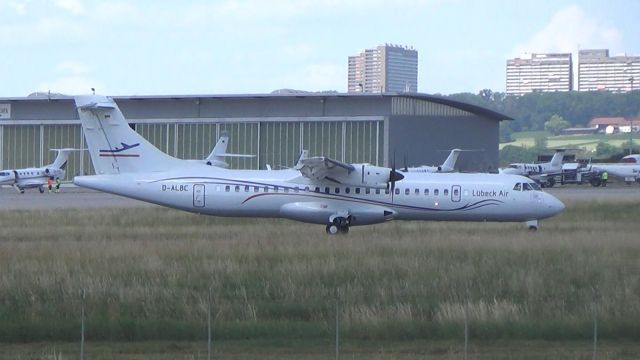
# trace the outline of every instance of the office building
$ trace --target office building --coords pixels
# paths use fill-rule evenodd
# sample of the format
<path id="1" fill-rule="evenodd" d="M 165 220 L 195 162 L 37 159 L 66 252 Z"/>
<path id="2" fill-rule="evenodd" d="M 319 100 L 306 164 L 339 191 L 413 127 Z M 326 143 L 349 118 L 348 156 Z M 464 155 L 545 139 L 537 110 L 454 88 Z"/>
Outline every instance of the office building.
<path id="1" fill-rule="evenodd" d="M 578 65 L 578 91 L 600 91 L 625 92 L 640 88 L 640 56 L 628 56 L 624 55 L 609 57 L 609 49 L 595 49 L 593 50 L 583 50 L 579 51 Z"/>
<path id="2" fill-rule="evenodd" d="M 374 49 L 367 49 L 357 55 L 348 57 L 348 92 L 352 93 L 355 92 L 376 93 L 385 92 L 417 92 L 418 62 L 418 52 L 412 48 L 404 46 L 384 44 L 379 46 Z"/>
<path id="3" fill-rule="evenodd" d="M 572 60 L 571 53 L 563 53 L 537 54 L 533 53 L 524 55 L 519 58 L 511 59 L 507 60 L 506 75 L 506 94 L 519 96 L 533 92 L 546 92 L 571 91 L 573 87 Z"/>

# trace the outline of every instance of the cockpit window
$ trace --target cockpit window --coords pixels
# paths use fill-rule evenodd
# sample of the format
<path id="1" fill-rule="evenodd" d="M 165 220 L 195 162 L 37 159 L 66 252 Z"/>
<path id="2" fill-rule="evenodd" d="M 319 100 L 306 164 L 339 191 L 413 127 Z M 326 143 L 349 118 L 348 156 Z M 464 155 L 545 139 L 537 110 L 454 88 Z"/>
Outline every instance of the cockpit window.
<path id="1" fill-rule="evenodd" d="M 532 191 L 533 189 L 530 183 L 523 183 L 523 191 Z"/>
<path id="2" fill-rule="evenodd" d="M 534 189 L 533 190 L 541 191 L 541 187 L 537 183 L 533 182 L 531 184 L 530 182 L 530 186 Z"/>
<path id="3" fill-rule="evenodd" d="M 521 191 L 522 184 L 520 183 L 516 183 L 513 189 L 513 190 L 517 191 Z"/>
<path id="4" fill-rule="evenodd" d="M 0 172 L 0 176 L 8 176 L 11 174 L 8 172 Z"/>
<path id="5" fill-rule="evenodd" d="M 519 166 L 515 164 L 511 164 L 510 166 L 509 164 L 509 168 L 511 168 L 518 169 L 519 167 Z"/>

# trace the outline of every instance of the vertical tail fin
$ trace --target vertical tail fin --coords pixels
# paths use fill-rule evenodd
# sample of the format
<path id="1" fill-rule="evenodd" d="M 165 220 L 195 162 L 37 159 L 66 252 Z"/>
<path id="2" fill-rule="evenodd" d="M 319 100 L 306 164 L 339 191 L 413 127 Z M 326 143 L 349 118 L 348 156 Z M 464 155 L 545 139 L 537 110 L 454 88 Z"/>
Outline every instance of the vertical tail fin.
<path id="1" fill-rule="evenodd" d="M 56 151 L 57 155 L 54 161 L 54 162 L 49 165 L 47 165 L 47 168 L 64 170 L 66 166 L 70 152 L 74 151 L 78 151 L 80 149 L 67 148 L 63 148 L 65 149 L 51 149 L 51 151 Z"/>
<path id="2" fill-rule="evenodd" d="M 217 142 L 212 151 L 205 160 L 207 165 L 210 165 L 227 168 L 228 166 L 224 159 L 229 142 L 229 135 L 227 132 L 223 132 Z"/>
<path id="3" fill-rule="evenodd" d="M 459 156 L 459 155 L 462 150 L 458 149 L 453 149 L 447 158 L 444 162 L 440 167 L 440 171 L 445 172 L 450 172 L 454 171 L 455 165 Z"/>
<path id="4" fill-rule="evenodd" d="M 171 157 L 155 147 L 130 127 L 114 100 L 104 96 L 91 95 L 75 97 L 76 106 L 93 165 L 97 174 L 108 174 L 161 171 L 175 167 L 184 166 L 185 161 Z"/>
<path id="5" fill-rule="evenodd" d="M 550 165 L 554 167 L 558 167 L 562 166 L 562 163 L 564 155 L 564 150 L 556 150 L 555 154 L 554 155 L 551 160 Z"/>

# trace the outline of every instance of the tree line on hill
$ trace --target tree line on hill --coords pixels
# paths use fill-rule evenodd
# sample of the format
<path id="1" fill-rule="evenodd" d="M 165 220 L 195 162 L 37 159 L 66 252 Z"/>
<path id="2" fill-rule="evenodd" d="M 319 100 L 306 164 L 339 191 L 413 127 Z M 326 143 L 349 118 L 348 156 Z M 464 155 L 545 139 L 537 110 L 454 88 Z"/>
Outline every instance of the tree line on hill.
<path id="1" fill-rule="evenodd" d="M 546 130 L 555 134 L 560 129 L 568 127 L 587 127 L 590 121 L 596 117 L 640 117 L 640 90 L 624 93 L 614 93 L 605 91 L 597 92 L 535 92 L 520 96 L 508 96 L 504 93 L 484 89 L 477 94 L 467 93 L 449 94 L 448 98 L 484 107 L 502 113 L 515 119 L 511 121 L 501 121 L 500 136 L 502 142 L 511 141 L 511 134 L 515 132 Z"/>

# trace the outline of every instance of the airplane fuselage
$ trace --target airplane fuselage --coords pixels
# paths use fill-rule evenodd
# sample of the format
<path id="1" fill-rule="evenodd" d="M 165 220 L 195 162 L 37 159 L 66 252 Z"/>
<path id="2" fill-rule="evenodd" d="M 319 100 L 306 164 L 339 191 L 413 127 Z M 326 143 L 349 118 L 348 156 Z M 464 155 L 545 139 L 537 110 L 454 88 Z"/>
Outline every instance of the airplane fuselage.
<path id="1" fill-rule="evenodd" d="M 76 177 L 74 181 L 78 185 L 192 212 L 218 216 L 249 217 L 279 217 L 319 224 L 326 224 L 332 216 L 343 213 L 352 217 L 351 225 L 366 225 L 393 219 L 404 220 L 527 221 L 549 217 L 558 213 L 565 206 L 552 196 L 539 190 L 523 191 L 514 189 L 517 183 L 532 183 L 529 179 L 519 176 L 508 176 L 489 174 L 406 174 L 403 180 L 397 182 L 393 196 L 389 190 L 327 182 L 317 183 L 303 177 L 296 170 L 278 170 L 274 171 L 213 169 L 209 167 L 195 171 L 175 171 L 139 174 L 102 175 Z"/>

